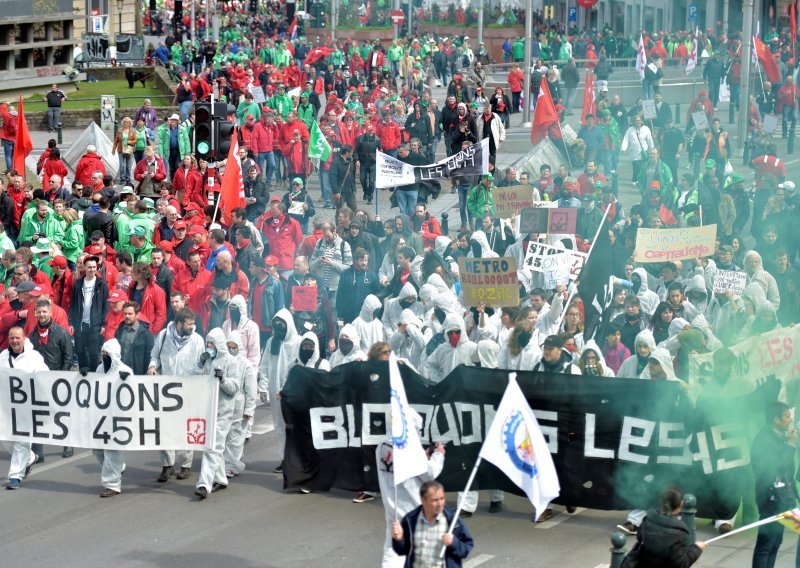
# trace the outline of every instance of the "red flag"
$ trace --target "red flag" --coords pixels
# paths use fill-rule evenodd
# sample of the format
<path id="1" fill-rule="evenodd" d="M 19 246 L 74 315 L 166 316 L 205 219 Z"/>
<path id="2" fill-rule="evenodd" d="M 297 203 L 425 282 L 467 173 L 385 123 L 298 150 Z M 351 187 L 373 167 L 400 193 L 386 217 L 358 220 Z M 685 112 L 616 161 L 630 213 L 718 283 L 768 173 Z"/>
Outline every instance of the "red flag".
<path id="1" fill-rule="evenodd" d="M 13 167 L 21 176 L 26 177 L 25 160 L 28 155 L 32 152 L 33 146 L 24 113 L 23 102 L 21 95 L 18 102 L 18 111 L 16 137 L 13 158 Z"/>
<path id="2" fill-rule="evenodd" d="M 550 91 L 546 80 L 542 80 L 535 109 L 534 119 L 532 123 L 531 138 L 531 142 L 535 145 L 542 141 L 547 135 L 549 129 L 554 125 L 559 125 L 559 117 L 554 105 Z"/>
<path id="3" fill-rule="evenodd" d="M 231 218 L 231 213 L 234 208 L 241 207 L 246 207 L 244 190 L 242 168 L 238 153 L 239 146 L 237 129 L 235 127 L 231 138 L 234 142 L 230 148 L 226 163 L 225 172 L 222 180 L 220 194 L 220 208 L 223 214 L 223 219 L 228 223 Z"/>
<path id="4" fill-rule="evenodd" d="M 781 74 L 777 63 L 773 55 L 767 46 L 758 38 L 753 38 L 756 55 L 762 66 L 764 71 L 768 78 L 773 84 L 777 84 L 781 82 Z"/>
<path id="5" fill-rule="evenodd" d="M 594 87 L 594 75 L 587 68 L 586 72 L 585 83 L 581 121 L 582 126 L 586 124 L 586 115 L 595 115 L 596 111 L 596 105 Z"/>
<path id="6" fill-rule="evenodd" d="M 794 0 L 790 5 L 789 11 L 790 15 L 790 28 L 791 32 L 792 52 L 794 57 L 796 48 L 797 38 L 797 16 L 796 12 L 797 8 L 797 4 Z"/>

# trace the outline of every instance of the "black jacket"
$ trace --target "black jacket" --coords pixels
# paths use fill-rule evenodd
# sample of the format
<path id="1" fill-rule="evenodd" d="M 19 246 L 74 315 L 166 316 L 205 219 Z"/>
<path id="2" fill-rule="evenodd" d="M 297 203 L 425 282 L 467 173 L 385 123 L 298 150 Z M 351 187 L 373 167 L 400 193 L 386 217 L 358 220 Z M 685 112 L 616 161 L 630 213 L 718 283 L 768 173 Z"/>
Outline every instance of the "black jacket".
<path id="1" fill-rule="evenodd" d="M 94 230 L 99 230 L 103 232 L 106 243 L 114 243 L 116 239 L 114 233 L 115 231 L 114 220 L 111 214 L 107 212 L 99 212 L 89 215 L 84 215 L 82 223 L 85 235 L 85 245 L 91 244 L 91 235 Z"/>
<path id="2" fill-rule="evenodd" d="M 108 302 L 109 289 L 105 279 L 98 274 L 96 280 L 94 292 L 92 299 L 90 314 L 90 326 L 98 332 L 105 322 L 109 307 Z M 83 310 L 84 299 L 83 290 L 83 286 L 85 278 L 81 278 L 74 281 L 71 298 L 69 314 L 69 323 L 75 329 L 75 333 L 80 333 Z"/>
<path id="3" fill-rule="evenodd" d="M 381 143 L 379 137 L 374 134 L 369 135 L 365 133 L 358 137 L 356 145 L 356 157 L 362 166 L 365 165 L 374 165 L 376 161 L 376 150 L 381 149 Z"/>
<path id="4" fill-rule="evenodd" d="M 260 176 L 253 180 L 248 177 L 244 180 L 245 197 L 256 198 L 256 203 L 247 205 L 245 208 L 247 219 L 253 222 L 268 208 L 270 198 L 270 194 L 265 183 L 262 181 Z"/>
<path id="5" fill-rule="evenodd" d="M 121 356 L 121 361 L 130 367 L 135 375 L 145 375 L 149 366 L 150 357 L 154 344 L 154 338 L 149 326 L 146 322 L 140 321 L 130 349 L 129 350 L 123 349 Z M 117 329 L 115 333 L 115 338 L 122 344 L 122 337 L 125 326 L 123 322 Z"/>
<path id="6" fill-rule="evenodd" d="M 329 173 L 330 186 L 333 194 L 342 194 L 347 195 L 356 193 L 355 177 L 356 165 L 353 156 L 346 162 L 339 153 L 333 157 Z"/>
<path id="7" fill-rule="evenodd" d="M 623 561 L 622 568 L 687 568 L 694 564 L 703 552 L 697 545 L 689 544 L 689 530 L 681 519 L 671 516 L 660 515 L 656 510 L 649 510 L 637 534 L 637 541 L 634 547 Z"/>
<path id="8" fill-rule="evenodd" d="M 751 456 L 750 462 L 753 468 L 756 503 L 758 507 L 760 519 L 794 508 L 797 497 L 794 482 L 794 457 L 795 449 L 773 429 L 771 425 L 767 423 L 759 432 L 754 439 L 750 450 Z M 780 481 L 785 485 L 781 488 L 775 488 L 776 481 Z"/>
<path id="9" fill-rule="evenodd" d="M 34 328 L 29 337 L 34 349 L 41 354 L 49 369 L 53 371 L 60 370 L 69 370 L 72 364 L 73 352 L 72 339 L 67 331 L 61 326 L 51 320 L 49 331 L 46 344 L 43 343 L 38 332 L 38 324 Z"/>

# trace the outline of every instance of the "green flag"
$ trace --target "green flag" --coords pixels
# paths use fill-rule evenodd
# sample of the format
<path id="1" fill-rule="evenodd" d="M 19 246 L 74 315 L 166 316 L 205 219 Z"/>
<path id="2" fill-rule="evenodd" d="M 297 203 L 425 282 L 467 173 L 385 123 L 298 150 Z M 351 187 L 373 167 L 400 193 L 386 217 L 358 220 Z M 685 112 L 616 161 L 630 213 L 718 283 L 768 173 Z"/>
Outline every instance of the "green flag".
<path id="1" fill-rule="evenodd" d="M 314 121 L 311 128 L 309 148 L 308 149 L 308 156 L 311 158 L 318 158 L 322 161 L 326 161 L 330 156 L 332 149 L 330 145 L 322 133 L 316 121 Z"/>

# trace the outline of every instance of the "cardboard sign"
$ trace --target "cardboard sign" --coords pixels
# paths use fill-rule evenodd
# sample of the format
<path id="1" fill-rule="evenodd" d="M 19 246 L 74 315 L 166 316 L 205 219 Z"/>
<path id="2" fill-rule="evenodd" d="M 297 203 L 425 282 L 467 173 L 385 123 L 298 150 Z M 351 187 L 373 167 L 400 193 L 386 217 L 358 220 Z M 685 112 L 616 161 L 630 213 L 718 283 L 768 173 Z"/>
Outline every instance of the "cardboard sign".
<path id="1" fill-rule="evenodd" d="M 718 269 L 716 270 L 713 286 L 713 293 L 724 294 L 730 291 L 737 295 L 741 295 L 745 289 L 746 283 L 746 273 L 741 271 L 733 271 Z"/>
<path id="2" fill-rule="evenodd" d="M 588 254 L 575 250 L 567 249 L 562 246 L 535 241 L 531 241 L 528 246 L 524 263 L 525 268 L 535 272 L 541 272 L 545 274 L 545 279 L 548 271 L 556 275 L 556 279 L 563 275 L 566 269 L 564 255 L 569 258 L 568 275 L 570 280 L 576 281 L 587 259 Z"/>
<path id="3" fill-rule="evenodd" d="M 292 201 L 289 208 L 288 213 L 291 214 L 303 216 L 305 212 L 303 208 L 304 202 L 302 201 Z"/>
<path id="4" fill-rule="evenodd" d="M 694 125 L 696 130 L 704 130 L 709 128 L 709 124 L 707 114 L 703 111 L 696 111 L 691 114 Z"/>
<path id="5" fill-rule="evenodd" d="M 248 85 L 248 89 L 253 97 L 253 101 L 258 104 L 266 104 L 266 98 L 262 87 L 250 84 L 252 85 Z"/>
<path id="6" fill-rule="evenodd" d="M 520 214 L 523 209 L 533 207 L 533 195 L 531 185 L 521 185 L 495 188 L 493 195 L 496 216 L 502 219 L 506 219 Z"/>
<path id="7" fill-rule="evenodd" d="M 643 115 L 645 120 L 653 120 L 657 118 L 657 113 L 655 103 L 655 101 L 651 99 L 643 100 L 642 103 Z"/>
<path id="8" fill-rule="evenodd" d="M 578 211 L 576 208 L 565 208 L 551 207 L 547 208 L 535 207 L 532 207 L 521 210 L 520 226 L 519 231 L 522 233 L 537 233 L 574 234 L 576 230 L 577 215 Z"/>
<path id="9" fill-rule="evenodd" d="M 777 115 L 773 114 L 765 114 L 763 118 L 763 130 L 765 133 L 772 134 L 777 130 L 778 123 L 778 119 Z"/>
<path id="10" fill-rule="evenodd" d="M 706 257 L 713 253 L 716 239 L 716 224 L 692 228 L 668 229 L 650 229 L 642 228 L 638 229 L 634 257 L 635 262 L 649 263 L 691 259 Z"/>
<path id="11" fill-rule="evenodd" d="M 468 258 L 460 257 L 458 261 L 462 290 L 462 302 L 465 307 L 476 307 L 483 301 L 488 306 L 496 308 L 503 307 L 515 307 L 519 305 L 519 288 L 516 262 L 513 257 L 491 258 Z"/>
<path id="12" fill-rule="evenodd" d="M 292 307 L 297 311 L 315 311 L 317 308 L 317 286 L 295 286 L 291 289 L 292 293 Z"/>
<path id="13" fill-rule="evenodd" d="M 546 289 L 554 289 L 559 285 L 564 285 L 568 284 L 570 280 L 574 257 L 567 253 L 558 253 L 544 259 L 545 268 L 544 269 L 544 277 Z"/>

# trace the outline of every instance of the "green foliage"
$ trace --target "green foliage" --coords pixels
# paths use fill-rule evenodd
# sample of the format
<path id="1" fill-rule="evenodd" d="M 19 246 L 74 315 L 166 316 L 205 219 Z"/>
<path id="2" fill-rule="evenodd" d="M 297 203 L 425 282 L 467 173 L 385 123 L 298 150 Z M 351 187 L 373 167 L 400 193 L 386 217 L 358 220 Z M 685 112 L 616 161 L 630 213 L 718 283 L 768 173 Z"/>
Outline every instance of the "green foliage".
<path id="1" fill-rule="evenodd" d="M 136 82 L 133 89 L 129 89 L 127 81 L 123 80 L 105 80 L 93 83 L 85 82 L 79 83 L 79 90 L 65 90 L 68 100 L 63 103 L 64 112 L 69 112 L 70 109 L 88 109 L 99 108 L 101 95 L 115 95 L 120 98 L 116 103 L 122 107 L 140 107 L 144 98 L 150 98 L 156 107 L 165 106 L 170 106 L 172 102 L 172 94 L 167 98 L 157 98 L 166 94 L 154 87 L 153 81 L 146 82 L 146 87 L 142 88 L 141 83 Z M 47 104 L 43 100 L 46 90 L 35 94 L 25 99 L 25 111 L 47 111 Z"/>

